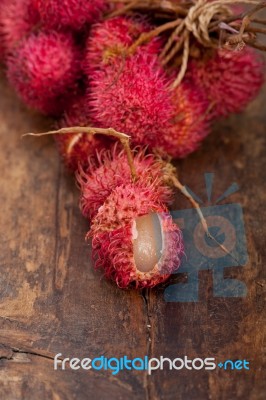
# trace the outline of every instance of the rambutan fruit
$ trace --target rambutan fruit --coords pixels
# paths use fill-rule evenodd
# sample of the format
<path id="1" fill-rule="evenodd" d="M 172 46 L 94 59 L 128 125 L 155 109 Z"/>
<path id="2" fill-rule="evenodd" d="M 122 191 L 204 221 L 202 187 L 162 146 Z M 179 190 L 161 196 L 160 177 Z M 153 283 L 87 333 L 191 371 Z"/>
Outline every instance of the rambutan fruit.
<path id="1" fill-rule="evenodd" d="M 197 148 L 200 142 L 209 132 L 209 123 L 206 115 L 209 104 L 201 90 L 196 88 L 191 82 L 183 82 L 176 90 L 171 87 L 173 79 L 167 75 L 159 63 L 158 58 L 139 50 L 135 55 L 125 59 L 117 57 L 103 69 L 94 72 L 91 84 L 91 91 L 88 97 L 89 105 L 92 109 L 92 114 L 96 124 L 102 127 L 112 127 L 131 136 L 133 144 L 140 145 L 147 145 L 152 149 L 158 149 L 163 153 L 169 154 L 173 157 L 183 157 Z"/>
<path id="2" fill-rule="evenodd" d="M 94 162 L 90 164 L 88 169 L 81 167 L 77 173 L 76 176 L 81 192 L 80 207 L 84 216 L 91 219 L 96 215 L 99 209 L 111 193 L 115 188 L 124 184 L 129 184 L 132 180 L 131 173 L 127 158 L 124 150 L 120 151 L 116 143 L 111 150 L 99 153 L 97 163 Z M 135 186 L 153 184 L 153 187 L 156 192 L 157 199 L 162 203 L 167 204 L 171 203 L 172 199 L 172 190 L 165 184 L 163 173 L 163 162 L 150 154 L 146 156 L 144 150 L 136 149 L 134 159 L 134 164 L 138 178 Z"/>
<path id="3" fill-rule="evenodd" d="M 103 271 L 106 277 L 115 281 L 119 287 L 124 288 L 133 287 L 137 288 L 152 287 L 165 280 L 176 271 L 180 264 L 180 260 L 183 253 L 183 245 L 182 236 L 178 226 L 174 224 L 166 206 L 173 200 L 173 192 L 168 183 L 169 173 L 165 163 L 151 154 L 145 155 L 144 149 L 134 153 L 134 163 L 137 179 L 133 181 L 127 157 L 124 151 L 119 151 L 117 143 L 112 150 L 103 152 L 98 157 L 98 166 L 90 166 L 87 171 L 80 169 L 76 175 L 81 191 L 81 209 L 84 215 L 91 220 L 91 228 L 87 236 L 92 238 L 93 257 L 95 261 L 95 267 Z"/>
<path id="4" fill-rule="evenodd" d="M 141 33 L 146 32 L 152 29 L 151 25 L 149 24 L 142 18 L 120 16 L 114 18 L 108 19 L 102 22 L 93 25 L 87 41 L 85 54 L 84 67 L 85 72 L 90 76 L 91 71 L 95 68 L 99 67 L 101 64 L 105 65 L 109 59 L 118 55 L 124 54 L 133 43 L 137 40 Z M 161 41 L 156 38 L 145 45 L 145 52 L 151 54 L 158 54 L 161 45 Z"/>
<path id="5" fill-rule="evenodd" d="M 43 23 L 46 27 L 58 29 L 63 28 L 69 28 L 73 30 L 78 30 L 82 28 L 86 23 L 92 23 L 96 21 L 101 15 L 107 4 L 108 3 L 104 0 L 36 0 L 38 5 L 38 9 Z"/>
<path id="6" fill-rule="evenodd" d="M 79 50 L 76 46 L 71 35 L 65 33 L 49 32 L 40 32 L 38 35 L 31 34 L 28 38 L 24 39 L 8 58 L 7 63 L 7 75 L 10 82 L 18 94 L 27 105 L 46 114 L 56 115 L 61 114 L 69 101 L 75 94 L 77 80 L 80 75 L 80 54 Z"/>
<path id="7" fill-rule="evenodd" d="M 63 159 L 65 164 L 70 171 L 76 171 L 79 165 L 85 170 L 89 163 L 92 164 L 92 158 L 96 157 L 97 153 L 110 146 L 110 140 L 108 137 L 101 135 L 92 135 L 80 132 L 80 133 L 59 134 L 54 136 L 59 152 Z M 58 124 L 60 128 L 78 126 L 90 126 L 90 117 L 85 106 L 86 104 L 84 97 L 80 97 L 72 103 L 64 113 L 64 114 Z"/>
<path id="8" fill-rule="evenodd" d="M 112 127 L 131 136 L 132 140 L 134 144 L 149 145 L 153 147 L 156 143 L 156 138 L 160 135 L 172 116 L 171 96 L 167 86 L 170 83 L 163 69 L 159 64 L 156 56 L 151 56 L 145 52 L 138 51 L 135 55 L 127 58 L 119 57 L 114 58 L 105 68 L 97 71 L 93 75 L 91 85 L 91 91 L 88 97 L 89 102 L 88 107 L 92 108 L 92 115 L 96 123 L 103 127 Z"/>
<path id="9" fill-rule="evenodd" d="M 39 14 L 33 0 L 1 0 L 0 7 L 0 41 L 3 53 L 8 53 L 12 51 L 14 47 L 18 45 L 20 41 L 24 38 L 36 27 L 40 20 Z"/>
<path id="10" fill-rule="evenodd" d="M 161 150 L 174 158 L 183 158 L 197 149 L 203 140 L 210 132 L 210 111 L 209 102 L 205 94 L 190 81 L 184 80 L 178 87 L 172 90 L 172 96 L 173 116 L 170 122 L 158 139 L 158 146 Z"/>
<path id="11" fill-rule="evenodd" d="M 246 47 L 240 51 L 233 51 L 222 49 L 215 51 L 211 58 L 190 61 L 188 69 L 187 76 L 193 80 L 196 86 L 204 90 L 210 102 L 214 106 L 214 117 L 227 116 L 231 113 L 241 112 L 247 105 L 257 94 L 263 83 L 264 77 L 265 66 L 261 59 L 255 51 Z"/>
<path id="12" fill-rule="evenodd" d="M 91 229 L 89 235 L 92 239 L 92 249 L 96 268 L 103 270 L 106 277 L 114 281 L 121 288 L 133 287 L 138 289 L 152 287 L 164 281 L 178 269 L 183 251 L 183 244 L 181 232 L 177 225 L 173 221 L 165 206 L 158 199 L 156 189 L 152 184 L 141 186 L 131 183 L 116 187 L 105 201 L 92 221 Z"/>

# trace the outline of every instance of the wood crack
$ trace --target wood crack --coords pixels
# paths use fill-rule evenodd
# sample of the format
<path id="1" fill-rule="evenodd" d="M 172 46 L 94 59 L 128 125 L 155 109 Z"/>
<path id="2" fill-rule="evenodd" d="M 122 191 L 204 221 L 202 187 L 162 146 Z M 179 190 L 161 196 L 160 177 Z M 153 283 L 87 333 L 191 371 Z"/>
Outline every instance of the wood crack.
<path id="1" fill-rule="evenodd" d="M 11 361 L 9 360 L 14 360 L 14 354 L 21 354 L 35 356 L 44 358 L 50 360 L 54 360 L 54 356 L 52 355 L 40 353 L 41 352 L 32 351 L 21 349 L 14 347 L 7 347 L 3 344 L 0 344 L 0 346 L 2 346 L 7 349 L 10 353 L 6 355 L 0 355 L 0 360 L 6 360 Z"/>
<path id="2" fill-rule="evenodd" d="M 146 326 L 147 338 L 147 342 L 146 349 L 147 347 L 146 353 L 149 358 L 150 358 L 151 354 L 151 345 L 152 341 L 151 328 L 151 324 L 149 308 L 149 289 L 144 289 L 141 293 L 142 299 L 143 297 L 144 306 L 144 310 L 146 318 Z M 150 376 L 148 375 L 148 371 L 145 371 L 144 381 L 144 385 L 146 393 L 146 400 L 152 400 L 151 393 Z"/>

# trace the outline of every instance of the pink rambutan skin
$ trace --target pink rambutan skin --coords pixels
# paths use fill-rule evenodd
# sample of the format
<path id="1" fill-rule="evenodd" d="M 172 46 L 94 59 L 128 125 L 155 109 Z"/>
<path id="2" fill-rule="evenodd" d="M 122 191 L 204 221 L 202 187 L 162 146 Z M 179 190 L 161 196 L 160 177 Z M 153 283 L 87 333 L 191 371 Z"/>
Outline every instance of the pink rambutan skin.
<path id="1" fill-rule="evenodd" d="M 133 287 L 139 289 L 147 287 L 153 287 L 169 278 L 170 274 L 176 272 L 180 264 L 180 260 L 183 253 L 183 243 L 181 231 L 173 221 L 165 206 L 157 199 L 155 187 L 151 186 L 136 187 L 134 184 L 128 184 L 122 185 L 113 190 L 93 220 L 89 236 L 93 237 L 92 242 L 93 256 L 95 260 L 95 268 L 103 270 L 106 277 L 114 281 L 121 288 L 126 288 Z M 163 254 L 161 258 L 151 271 L 147 272 L 142 272 L 138 271 L 134 260 L 132 227 L 134 221 L 137 217 L 149 214 L 150 213 L 158 213 L 160 214 L 163 237 Z"/>
<path id="2" fill-rule="evenodd" d="M 123 150 L 119 150 L 116 144 L 111 151 L 105 151 L 98 154 L 98 163 L 93 159 L 87 170 L 83 168 L 79 168 L 76 177 L 81 191 L 80 206 L 82 212 L 85 217 L 91 219 L 96 216 L 100 208 L 107 198 L 115 188 L 124 184 L 130 183 L 132 180 L 131 172 L 129 167 L 127 158 Z M 152 154 L 146 155 L 144 150 L 135 149 L 134 164 L 138 178 L 136 186 L 148 185 L 153 183 L 153 187 L 156 192 L 157 199 L 164 204 L 170 204 L 172 200 L 172 190 L 165 184 L 162 171 L 163 166 L 161 161 L 156 159 Z"/>
<path id="3" fill-rule="evenodd" d="M 124 54 L 129 48 L 139 37 L 142 33 L 152 30 L 152 26 L 149 24 L 142 18 L 119 16 L 120 17 L 115 17 L 93 25 L 88 38 L 86 45 L 84 64 L 84 70 L 90 79 L 90 75 L 95 68 L 103 67 L 107 64 L 109 59 L 117 55 Z M 158 54 L 161 46 L 161 41 L 156 38 L 143 47 L 148 54 Z"/>
<path id="4" fill-rule="evenodd" d="M 119 287 L 124 288 L 133 287 L 137 288 L 152 287 L 166 280 L 170 274 L 176 271 L 180 264 L 180 260 L 183 253 L 183 244 L 181 232 L 169 214 L 166 205 L 171 203 L 173 199 L 173 191 L 166 183 L 163 169 L 164 163 L 152 154 L 146 155 L 144 151 L 137 149 L 134 155 L 134 164 L 137 175 L 137 180 L 133 182 L 127 158 L 124 151 L 120 151 L 116 143 L 111 151 L 105 151 L 98 155 L 98 164 L 93 164 L 86 170 L 80 168 L 76 175 L 81 191 L 81 209 L 84 215 L 91 220 L 91 228 L 87 236 L 92 238 L 93 257 L 95 261 L 95 267 L 104 271 L 106 277 L 116 282 Z M 142 272 L 138 270 L 134 259 L 133 238 L 133 228 L 134 222 L 137 218 L 152 213 L 159 213 L 162 231 L 162 256 L 152 270 L 148 272 Z"/>
<path id="5" fill-rule="evenodd" d="M 62 28 L 69 28 L 74 30 L 78 30 L 82 28 L 86 23 L 92 23 L 96 21 L 101 15 L 108 3 L 104 0 L 36 0 L 41 18 L 44 25 L 49 28 L 61 29 Z"/>
<path id="6" fill-rule="evenodd" d="M 4 56 L 12 51 L 14 47 L 18 45 L 20 41 L 24 38 L 36 27 L 40 20 L 39 14 L 33 0 L 1 0 L 0 5 L 0 46 L 2 49 L 2 53 Z"/>
<path id="7" fill-rule="evenodd" d="M 199 144 L 210 132 L 209 120 L 206 115 L 209 105 L 208 101 L 202 90 L 197 88 L 191 81 L 184 82 L 175 90 L 171 89 L 173 78 L 166 75 L 158 61 L 158 57 L 142 51 L 138 51 L 134 56 L 124 59 L 117 57 L 103 69 L 94 72 L 91 87 L 91 92 L 88 96 L 88 106 L 92 108 L 92 113 L 96 124 L 102 127 L 107 127 L 111 126 L 130 135 L 134 144 L 147 145 L 152 149 L 159 149 L 162 153 L 177 157 L 184 157 L 198 148 Z"/>
<path id="8" fill-rule="evenodd" d="M 214 105 L 213 116 L 216 117 L 227 116 L 231 113 L 241 112 L 247 105 L 258 93 L 264 81 L 265 65 L 259 55 L 252 49 L 245 47 L 242 51 L 237 51 L 220 49 L 214 53 L 212 57 L 206 60 L 194 60 L 190 62 L 188 67 L 187 76 L 194 81 L 195 85 L 205 91 L 206 95 L 209 99 L 210 103 Z"/>
<path id="9" fill-rule="evenodd" d="M 92 80 L 91 94 L 89 96 L 89 106 L 92 107 L 92 114 L 99 125 L 103 127 L 111 126 L 120 131 L 131 135 L 134 144 L 151 145 L 156 145 L 156 138 L 159 136 L 171 117 L 172 111 L 170 94 L 167 88 L 168 80 L 162 68 L 159 64 L 156 56 L 151 56 L 145 52 L 139 51 L 137 54 L 124 60 L 123 58 L 117 57 L 108 65 L 103 69 L 96 71 Z"/>
<path id="10" fill-rule="evenodd" d="M 18 94 L 27 105 L 45 114 L 56 115 L 61 114 L 69 101 L 75 95 L 76 87 L 76 82 L 80 75 L 80 53 L 73 40 L 71 35 L 66 33 L 48 32 L 40 32 L 38 35 L 31 34 L 28 38 L 24 39 L 8 58 L 7 63 L 7 75 L 10 82 Z"/>
<path id="11" fill-rule="evenodd" d="M 96 135 L 98 136 L 89 135 L 85 133 L 69 133 L 71 134 L 56 135 L 55 139 L 57 146 L 59 152 L 63 159 L 66 166 L 71 173 L 77 171 L 80 165 L 87 166 L 89 161 L 88 161 L 90 157 L 96 157 L 97 153 L 103 149 L 108 148 L 108 140 L 102 136 Z"/>
<path id="12" fill-rule="evenodd" d="M 110 140 L 108 137 L 101 135 L 93 135 L 87 134 L 80 132 L 82 133 L 59 134 L 54 136 L 55 141 L 59 152 L 66 166 L 71 172 L 75 172 L 78 168 L 87 169 L 88 165 L 92 165 L 92 160 L 96 157 L 98 153 L 110 146 Z M 90 116 L 85 106 L 86 102 L 84 96 L 80 96 L 66 109 L 63 116 L 58 124 L 58 128 L 78 126 L 91 126 L 90 120 Z"/>
<path id="13" fill-rule="evenodd" d="M 210 132 L 210 125 L 209 102 L 205 94 L 190 81 L 185 79 L 177 88 L 172 91 L 173 118 L 164 131 L 163 135 L 160 135 L 158 143 L 163 152 L 175 158 L 183 158 L 198 149 L 203 140 L 207 137 Z"/>

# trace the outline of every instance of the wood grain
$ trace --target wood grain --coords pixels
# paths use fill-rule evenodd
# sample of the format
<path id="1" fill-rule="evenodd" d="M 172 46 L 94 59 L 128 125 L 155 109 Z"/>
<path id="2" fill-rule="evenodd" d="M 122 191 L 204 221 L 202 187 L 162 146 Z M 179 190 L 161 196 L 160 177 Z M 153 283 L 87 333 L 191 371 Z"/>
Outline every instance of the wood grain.
<path id="1" fill-rule="evenodd" d="M 164 286 L 144 292 L 123 291 L 106 281 L 91 268 L 90 250 L 84 239 L 88 226 L 78 210 L 78 194 L 73 178 L 64 171 L 51 138 L 33 138 L 21 139 L 21 134 L 30 131 L 41 131 L 51 128 L 51 122 L 24 108 L 8 86 L 2 73 L 0 84 L 0 165 L 1 177 L 0 202 L 1 206 L 0 249 L 1 276 L 0 281 L 0 398 L 5 400 L 66 399 L 164 399 L 218 399 L 260 400 L 265 398 L 265 374 L 263 370 L 264 306 L 263 297 L 265 293 L 264 266 L 266 261 L 265 238 L 266 215 L 265 211 L 266 195 L 265 189 L 266 153 L 265 116 L 266 88 L 245 113 L 220 122 L 198 152 L 177 164 L 180 177 L 194 192 L 203 197 L 205 193 L 203 174 L 212 171 L 216 174 L 214 195 L 218 196 L 235 180 L 242 189 L 229 199 L 233 202 L 238 202 L 243 206 L 248 243 L 249 261 L 245 267 L 226 268 L 226 276 L 240 279 L 247 284 L 248 292 L 247 298 L 214 298 L 212 290 L 212 274 L 209 270 L 200 273 L 200 297 L 198 303 L 166 303 L 163 298 Z M 122 372 L 114 377 L 110 372 L 53 371 L 53 356 L 60 352 L 65 357 L 95 357 L 101 355 L 119 357 L 167 356 L 171 358 L 187 355 L 192 358 L 213 356 L 219 359 L 246 359 L 250 361 L 251 371 L 158 371 L 149 376 L 143 371 Z M 185 200 L 177 193 L 175 209 L 190 208 Z M 172 277 L 172 282 L 184 278 Z"/>

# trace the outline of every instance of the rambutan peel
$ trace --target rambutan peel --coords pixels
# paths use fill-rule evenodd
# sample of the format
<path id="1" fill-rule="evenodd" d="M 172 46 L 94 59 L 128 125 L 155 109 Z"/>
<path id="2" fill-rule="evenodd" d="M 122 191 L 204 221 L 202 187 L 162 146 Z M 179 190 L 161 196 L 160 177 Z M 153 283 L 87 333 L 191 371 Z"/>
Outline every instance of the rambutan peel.
<path id="1" fill-rule="evenodd" d="M 11 52 L 19 43 L 23 39 L 37 26 L 40 20 L 40 17 L 35 4 L 34 0 L 0 0 L 0 47 L 4 55 L 5 56 Z"/>
<path id="2" fill-rule="evenodd" d="M 55 134 L 54 137 L 59 152 L 66 166 L 71 172 L 75 172 L 80 165 L 84 169 L 88 168 L 89 163 L 92 164 L 92 159 L 96 157 L 97 153 L 101 152 L 103 149 L 107 149 L 112 143 L 108 136 L 100 135 L 95 135 L 83 133 L 81 128 L 80 132 L 64 134 Z M 58 124 L 59 128 L 72 127 L 78 126 L 81 127 L 85 127 L 90 125 L 90 117 L 85 106 L 86 102 L 83 96 L 80 96 L 68 107 Z"/>
<path id="3" fill-rule="evenodd" d="M 107 3 L 105 0 L 74 0 L 36 0 L 42 21 L 46 27 L 56 29 L 65 28 L 69 28 L 74 30 L 78 30 L 82 28 L 86 23 L 92 23 L 96 21 L 100 16 L 103 11 L 106 7 Z"/>
<path id="4" fill-rule="evenodd" d="M 99 154 L 97 163 L 95 164 L 93 159 L 89 164 L 89 169 L 80 167 L 76 175 L 77 181 L 79 185 L 81 193 L 80 205 L 83 215 L 87 218 L 91 219 L 95 217 L 99 209 L 108 197 L 116 187 L 132 182 L 132 175 L 127 156 L 124 151 L 119 151 L 116 145 L 112 150 L 103 152 Z M 162 171 L 164 166 L 163 162 L 150 154 L 146 156 L 144 150 L 139 150 L 134 156 L 134 163 L 137 179 L 135 183 L 136 186 L 153 185 L 154 190 L 156 190 L 157 198 L 161 203 L 168 204 L 172 203 L 172 196 L 173 192 L 169 186 L 165 184 L 164 177 Z"/>
<path id="5" fill-rule="evenodd" d="M 81 207 L 84 213 L 89 213 L 92 217 L 91 228 L 87 236 L 92 238 L 93 257 L 95 261 L 95 267 L 103 270 L 106 277 L 114 280 L 120 288 L 133 287 L 137 288 L 152 287 L 165 280 L 179 267 L 183 249 L 182 235 L 178 227 L 174 224 L 163 200 L 170 202 L 172 191 L 166 183 L 162 166 L 156 162 L 154 156 L 146 157 L 141 152 L 133 158 L 137 175 L 137 181 L 132 181 L 124 154 L 114 151 L 110 160 L 107 156 L 98 169 L 91 171 L 91 175 L 85 179 L 84 173 L 78 179 L 81 185 Z"/>
<path id="6" fill-rule="evenodd" d="M 216 51 L 210 58 L 191 61 L 188 66 L 187 75 L 193 81 L 196 86 L 205 92 L 210 102 L 214 104 L 213 117 L 225 117 L 232 113 L 242 112 L 248 104 L 258 93 L 264 81 L 265 69 L 265 64 L 260 56 L 252 49 L 246 47 L 240 51 L 236 51 L 220 49 Z"/>
<path id="7" fill-rule="evenodd" d="M 188 80 L 183 82 L 175 89 L 171 89 L 172 78 L 168 76 L 158 62 L 158 57 L 139 51 L 133 56 L 129 57 L 125 60 L 120 57 L 113 58 L 111 62 L 103 69 L 96 71 L 93 75 L 91 91 L 88 96 L 88 108 L 92 107 L 94 122 L 101 127 L 112 126 L 119 131 L 126 132 L 131 135 L 132 143 L 136 145 L 148 145 L 150 149 L 158 149 L 162 153 L 177 158 L 181 158 L 196 150 L 202 141 L 210 132 L 209 119 L 206 115 L 209 107 L 209 102 L 203 91 L 197 88 L 193 82 Z"/>
<path id="8" fill-rule="evenodd" d="M 116 282 L 119 287 L 124 288 L 133 287 L 137 289 L 148 287 L 153 287 L 169 278 L 172 273 L 175 273 L 180 265 L 181 258 L 183 254 L 183 244 L 181 231 L 173 222 L 169 213 L 163 211 L 155 215 L 151 209 L 151 213 L 139 217 L 133 218 L 124 225 L 117 229 L 111 231 L 98 233 L 94 235 L 92 240 L 93 256 L 95 260 L 95 268 L 103 270 L 106 277 Z M 151 220 L 156 218 L 158 219 L 157 227 L 158 231 L 151 227 Z"/>
<path id="9" fill-rule="evenodd" d="M 115 281 L 120 288 L 133 287 L 138 288 L 152 287 L 165 280 L 178 268 L 183 250 L 182 236 L 178 226 L 174 224 L 165 204 L 171 202 L 173 192 L 166 182 L 164 174 L 164 163 L 156 159 L 153 155 L 145 156 L 143 150 L 134 155 L 134 163 L 137 179 L 133 180 L 126 155 L 115 147 L 112 152 L 104 152 L 99 160 L 99 166 L 90 168 L 86 171 L 79 169 L 77 176 L 81 191 L 81 207 L 83 214 L 92 219 L 91 228 L 87 236 L 92 239 L 93 257 L 95 261 L 95 267 L 103 270 L 106 277 Z"/>
<path id="10" fill-rule="evenodd" d="M 7 75 L 10 82 L 18 94 L 24 101 L 27 105 L 46 114 L 56 115 L 61 114 L 68 104 L 71 96 L 75 95 L 77 85 L 77 81 L 80 76 L 80 55 L 79 50 L 70 34 L 54 32 L 41 32 L 38 34 L 32 34 L 28 37 L 23 39 L 8 58 L 7 63 Z"/>
<path id="11" fill-rule="evenodd" d="M 147 23 L 143 18 L 136 18 L 122 16 L 114 18 L 108 19 L 92 26 L 91 32 L 86 43 L 86 47 L 84 65 L 84 70 L 88 77 L 89 78 L 94 69 L 104 67 L 112 58 L 120 55 L 127 54 L 130 47 L 139 36 L 141 33 L 146 32 L 152 29 L 152 26 Z M 156 38 L 143 46 L 143 49 L 146 53 L 155 55 L 159 53 L 161 46 L 161 40 Z"/>

